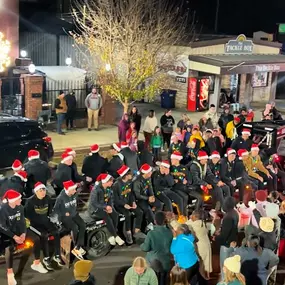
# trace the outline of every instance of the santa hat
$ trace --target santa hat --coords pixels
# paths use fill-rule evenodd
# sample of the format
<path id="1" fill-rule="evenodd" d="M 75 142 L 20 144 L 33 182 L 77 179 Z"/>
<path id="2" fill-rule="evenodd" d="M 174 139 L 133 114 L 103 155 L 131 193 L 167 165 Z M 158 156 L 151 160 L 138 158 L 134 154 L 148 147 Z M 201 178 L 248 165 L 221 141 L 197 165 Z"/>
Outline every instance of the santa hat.
<path id="1" fill-rule="evenodd" d="M 235 117 L 234 120 L 237 124 L 238 123 L 242 120 L 238 117 Z"/>
<path id="2" fill-rule="evenodd" d="M 198 152 L 198 154 L 197 159 L 199 160 L 208 159 L 209 158 L 206 152 L 201 150 L 201 151 Z"/>
<path id="3" fill-rule="evenodd" d="M 38 190 L 42 189 L 46 189 L 46 187 L 43 183 L 39 182 L 37 182 L 34 186 L 34 190 L 35 194 Z"/>
<path id="4" fill-rule="evenodd" d="M 210 157 L 210 159 L 216 158 L 220 158 L 220 155 L 218 151 L 213 151 Z"/>
<path id="5" fill-rule="evenodd" d="M 174 151 L 171 155 L 171 159 L 183 160 L 182 159 L 183 157 L 181 153 L 177 151 Z"/>
<path id="6" fill-rule="evenodd" d="M 6 203 L 8 202 L 11 203 L 15 202 L 21 198 L 23 196 L 20 193 L 14 190 L 10 189 L 11 190 L 7 190 L 3 197 L 3 202 Z"/>
<path id="7" fill-rule="evenodd" d="M 130 169 L 130 168 L 125 165 L 124 165 L 116 172 L 118 173 L 120 177 L 122 177 L 127 174 Z"/>
<path id="8" fill-rule="evenodd" d="M 28 160 L 39 159 L 40 157 L 40 153 L 36 150 L 30 150 L 28 153 Z"/>
<path id="9" fill-rule="evenodd" d="M 72 148 L 66 148 L 65 153 L 66 153 L 73 156 L 77 153 L 72 149 Z"/>
<path id="10" fill-rule="evenodd" d="M 239 149 L 238 152 L 239 159 L 241 160 L 243 156 L 247 156 L 249 154 L 247 150 L 245 149 Z"/>
<path id="11" fill-rule="evenodd" d="M 121 146 L 120 144 L 121 148 L 121 149 L 125 148 L 129 146 L 127 142 L 121 142 Z"/>
<path id="12" fill-rule="evenodd" d="M 268 196 L 267 191 L 263 190 L 259 190 L 255 192 L 255 199 L 259 202 L 264 202 L 266 201 Z"/>
<path id="13" fill-rule="evenodd" d="M 90 156 L 95 153 L 98 153 L 100 148 L 99 149 L 99 145 L 97 144 L 95 144 L 91 146 L 90 149 L 91 152 L 89 154 Z"/>
<path id="14" fill-rule="evenodd" d="M 22 170 L 23 166 L 20 160 L 17 159 L 13 162 L 12 166 L 12 170 L 17 171 Z"/>
<path id="15" fill-rule="evenodd" d="M 71 180 L 63 182 L 64 189 L 66 192 L 70 192 L 69 191 L 77 189 L 77 184 L 76 184 L 72 181 Z"/>
<path id="16" fill-rule="evenodd" d="M 233 257 L 229 257 L 225 259 L 224 264 L 224 265 L 229 271 L 237 274 L 240 273 L 241 267 L 241 259 L 240 255 L 234 255 Z"/>
<path id="17" fill-rule="evenodd" d="M 65 163 L 67 160 L 72 159 L 73 159 L 73 156 L 67 153 L 63 153 L 61 157 L 62 158 L 61 163 Z"/>
<path id="18" fill-rule="evenodd" d="M 107 183 L 112 177 L 112 176 L 106 173 L 103 173 L 99 175 L 96 180 L 95 185 L 99 185 L 100 182 L 105 183 Z"/>
<path id="19" fill-rule="evenodd" d="M 159 161 L 155 163 L 159 166 L 161 166 L 166 168 L 170 168 L 170 163 L 166 160 L 164 160 L 160 162 Z"/>
<path id="20" fill-rule="evenodd" d="M 117 152 L 120 152 L 121 150 L 121 144 L 119 143 L 113 143 L 112 146 Z"/>
<path id="21" fill-rule="evenodd" d="M 148 164 L 146 163 L 142 165 L 139 172 L 143 174 L 147 174 L 151 172 L 152 171 L 152 167 Z"/>
<path id="22" fill-rule="evenodd" d="M 251 135 L 251 130 L 249 129 L 243 129 L 241 133 L 243 135 Z"/>
<path id="23" fill-rule="evenodd" d="M 225 157 L 227 157 L 231 154 L 236 154 L 236 151 L 234 149 L 230 148 L 228 148 L 226 152 Z"/>
<path id="24" fill-rule="evenodd" d="M 258 151 L 259 149 L 259 148 L 258 144 L 252 144 L 251 149 L 251 151 Z"/>
<path id="25" fill-rule="evenodd" d="M 22 178 L 20 179 L 24 182 L 27 182 L 27 172 L 22 170 L 19 171 L 13 175 L 16 176 L 20 178 Z"/>

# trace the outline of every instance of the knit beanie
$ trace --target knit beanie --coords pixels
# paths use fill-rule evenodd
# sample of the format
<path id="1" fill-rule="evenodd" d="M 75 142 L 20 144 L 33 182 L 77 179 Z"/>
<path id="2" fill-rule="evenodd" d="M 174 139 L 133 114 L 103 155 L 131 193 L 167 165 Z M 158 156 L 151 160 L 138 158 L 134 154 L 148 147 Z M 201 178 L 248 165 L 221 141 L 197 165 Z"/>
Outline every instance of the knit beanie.
<path id="1" fill-rule="evenodd" d="M 239 255 L 235 255 L 235 256 L 227 258 L 224 262 L 224 266 L 230 271 L 234 273 L 240 273 L 241 265 L 241 259 Z"/>

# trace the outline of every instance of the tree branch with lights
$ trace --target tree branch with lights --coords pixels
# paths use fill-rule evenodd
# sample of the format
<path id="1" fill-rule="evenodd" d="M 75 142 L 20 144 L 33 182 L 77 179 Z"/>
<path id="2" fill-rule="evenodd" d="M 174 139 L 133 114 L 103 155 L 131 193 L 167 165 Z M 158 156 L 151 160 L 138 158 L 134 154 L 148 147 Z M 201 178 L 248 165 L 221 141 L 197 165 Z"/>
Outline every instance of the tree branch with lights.
<path id="1" fill-rule="evenodd" d="M 131 100 L 140 100 L 147 96 L 149 100 L 153 99 L 158 93 L 163 84 L 167 79 L 167 73 L 163 70 L 163 66 L 174 64 L 178 55 L 174 47 L 185 41 L 188 34 L 193 34 L 194 26 L 189 20 L 187 11 L 183 11 L 182 6 L 178 7 L 165 0 L 77 0 L 72 13 L 78 30 L 71 33 L 75 41 L 77 50 L 80 54 L 81 64 L 103 89 L 111 97 L 119 101 L 123 106 L 126 113 Z"/>

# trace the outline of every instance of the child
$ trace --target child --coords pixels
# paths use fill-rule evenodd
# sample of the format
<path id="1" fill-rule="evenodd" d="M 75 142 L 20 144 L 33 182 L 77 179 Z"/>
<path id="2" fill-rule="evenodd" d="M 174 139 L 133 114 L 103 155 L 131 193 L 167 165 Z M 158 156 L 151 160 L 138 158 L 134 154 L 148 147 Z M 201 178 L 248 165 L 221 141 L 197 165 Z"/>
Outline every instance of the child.
<path id="1" fill-rule="evenodd" d="M 163 150 L 163 139 L 162 137 L 160 128 L 157 125 L 154 130 L 154 134 L 152 135 L 150 144 L 153 154 L 155 163 L 156 162 L 161 160 L 161 153 Z"/>
<path id="2" fill-rule="evenodd" d="M 184 138 L 183 142 L 186 144 L 188 143 L 192 133 L 192 125 L 187 122 L 187 126 L 186 124 L 184 134 Z"/>
<path id="3" fill-rule="evenodd" d="M 129 130 L 127 132 L 126 137 L 126 141 L 128 144 L 131 150 L 138 152 L 137 151 L 137 131 L 135 129 L 135 123 L 133 122 L 131 122 Z"/>
<path id="4" fill-rule="evenodd" d="M 174 134 L 173 135 L 177 136 L 178 140 L 183 142 L 184 138 L 180 127 L 177 127 L 175 130 Z"/>
<path id="5" fill-rule="evenodd" d="M 90 274 L 93 264 L 92 261 L 84 260 L 79 260 L 81 261 L 77 261 L 74 266 L 74 274 L 75 280 L 70 283 L 69 285 L 95 285 L 96 283 L 96 281 L 93 275 Z"/>

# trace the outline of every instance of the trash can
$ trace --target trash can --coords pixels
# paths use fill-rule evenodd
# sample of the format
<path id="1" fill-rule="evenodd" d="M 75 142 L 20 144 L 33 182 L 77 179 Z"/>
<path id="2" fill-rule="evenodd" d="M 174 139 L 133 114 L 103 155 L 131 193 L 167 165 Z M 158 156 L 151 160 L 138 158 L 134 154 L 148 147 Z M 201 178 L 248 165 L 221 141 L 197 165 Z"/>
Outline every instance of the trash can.
<path id="1" fill-rule="evenodd" d="M 175 90 L 163 90 L 161 94 L 161 107 L 165 109 L 174 109 L 175 107 L 175 99 L 177 91 Z"/>

